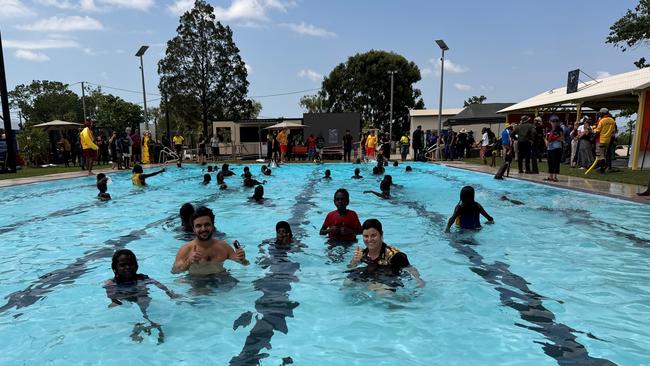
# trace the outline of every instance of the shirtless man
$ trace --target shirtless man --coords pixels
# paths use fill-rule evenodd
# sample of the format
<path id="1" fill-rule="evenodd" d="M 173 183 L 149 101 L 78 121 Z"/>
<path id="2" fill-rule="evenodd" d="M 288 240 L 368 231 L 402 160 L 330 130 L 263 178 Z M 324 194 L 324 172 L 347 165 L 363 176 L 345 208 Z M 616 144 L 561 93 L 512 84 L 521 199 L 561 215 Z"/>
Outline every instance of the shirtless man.
<path id="1" fill-rule="evenodd" d="M 214 215 L 211 209 L 204 207 L 200 207 L 193 213 L 191 221 L 196 238 L 182 246 L 177 253 L 171 272 L 175 274 L 187 271 L 193 276 L 204 276 L 224 272 L 223 263 L 228 259 L 244 265 L 250 264 L 246 259 L 244 249 L 238 248 L 239 243 L 234 240 L 233 245 L 238 249 L 233 249 L 224 241 L 213 238 L 214 228 Z"/>

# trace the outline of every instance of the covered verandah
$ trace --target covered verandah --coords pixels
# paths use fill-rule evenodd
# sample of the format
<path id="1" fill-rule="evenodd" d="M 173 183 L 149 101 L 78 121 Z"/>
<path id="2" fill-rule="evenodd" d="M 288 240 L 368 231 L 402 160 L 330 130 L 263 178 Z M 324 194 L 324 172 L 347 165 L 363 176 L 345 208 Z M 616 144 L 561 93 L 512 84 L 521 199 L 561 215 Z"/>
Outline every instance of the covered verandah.
<path id="1" fill-rule="evenodd" d="M 498 113 L 506 114 L 506 120 L 510 123 L 515 122 L 523 114 L 532 114 L 536 116 L 546 113 L 564 113 L 568 122 L 578 121 L 586 110 L 592 112 L 604 107 L 610 110 L 618 110 L 631 109 L 637 111 L 637 121 L 632 134 L 632 144 L 628 166 L 633 170 L 650 167 L 650 155 L 646 158 L 645 156 L 650 148 L 649 142 L 650 136 L 650 67 L 581 83 L 577 91 L 569 94 L 565 86 L 549 90 L 506 108 L 499 110 Z"/>

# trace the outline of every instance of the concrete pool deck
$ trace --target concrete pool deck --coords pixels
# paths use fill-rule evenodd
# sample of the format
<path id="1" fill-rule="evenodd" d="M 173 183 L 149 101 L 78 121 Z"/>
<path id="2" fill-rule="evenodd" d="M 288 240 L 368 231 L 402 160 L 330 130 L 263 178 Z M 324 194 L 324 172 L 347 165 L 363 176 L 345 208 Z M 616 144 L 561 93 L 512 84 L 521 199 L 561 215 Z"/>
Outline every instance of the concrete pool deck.
<path id="1" fill-rule="evenodd" d="M 646 204 L 650 204 L 650 196 L 639 196 L 635 193 L 645 191 L 646 187 L 637 185 L 588 179 L 570 176 L 559 175 L 559 183 L 544 181 L 546 173 L 534 174 L 519 174 L 515 168 L 514 173 L 511 169 L 510 176 L 511 179 L 519 179 L 556 187 L 575 190 L 617 198 Z M 0 180 L 0 188 L 4 187 L 50 181 L 88 176 L 85 171 L 78 171 L 74 172 L 59 173 L 39 176 L 20 178 Z M 496 168 L 487 166 L 468 164 L 461 161 L 444 161 L 437 164 L 492 175 L 496 173 Z M 92 171 L 96 174 L 101 172 L 106 174 L 119 171 L 106 168 Z M 142 165 L 145 169 L 158 167 L 157 164 Z M 405 162 L 401 164 L 406 164 L 409 162 Z"/>
<path id="2" fill-rule="evenodd" d="M 547 177 L 547 173 L 533 174 L 528 174 L 518 173 L 517 169 L 511 169 L 510 176 L 503 179 L 518 179 L 561 188 L 576 190 L 584 192 L 597 194 L 646 204 L 650 204 L 650 196 L 638 196 L 636 192 L 641 192 L 645 191 L 647 187 L 638 185 L 589 179 L 571 176 L 562 175 L 558 175 L 559 182 L 550 182 L 543 179 Z M 436 164 L 488 174 L 494 176 L 496 173 L 497 168 L 492 167 L 465 163 L 461 161 L 444 161 Z"/>

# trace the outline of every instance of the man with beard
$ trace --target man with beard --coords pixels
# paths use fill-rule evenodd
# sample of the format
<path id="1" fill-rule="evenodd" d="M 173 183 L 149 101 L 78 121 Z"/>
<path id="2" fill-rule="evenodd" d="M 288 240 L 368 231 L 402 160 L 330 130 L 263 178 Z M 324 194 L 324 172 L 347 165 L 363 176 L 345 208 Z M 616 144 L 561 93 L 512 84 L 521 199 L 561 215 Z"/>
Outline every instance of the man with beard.
<path id="1" fill-rule="evenodd" d="M 223 264 L 228 259 L 239 263 L 245 266 L 249 264 L 245 257 L 245 253 L 236 240 L 233 243 L 234 249 L 228 245 L 225 241 L 213 238 L 214 230 L 214 215 L 211 209 L 204 207 L 200 207 L 193 213 L 191 221 L 196 238 L 182 246 L 177 253 L 174 264 L 171 271 L 176 274 L 188 271 L 191 276 L 204 276 L 221 273 L 225 271 Z"/>

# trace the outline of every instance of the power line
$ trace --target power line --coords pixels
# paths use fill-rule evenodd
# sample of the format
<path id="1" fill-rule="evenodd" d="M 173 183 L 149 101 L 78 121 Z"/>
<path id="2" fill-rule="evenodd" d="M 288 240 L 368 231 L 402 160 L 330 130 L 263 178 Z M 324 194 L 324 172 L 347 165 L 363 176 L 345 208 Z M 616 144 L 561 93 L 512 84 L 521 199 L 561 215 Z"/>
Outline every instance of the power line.
<path id="1" fill-rule="evenodd" d="M 103 88 L 117 90 L 121 91 L 134 93 L 139 94 L 143 93 L 142 92 L 141 90 L 139 91 L 132 90 L 114 87 L 109 86 L 95 83 L 91 82 L 84 82 L 91 85 L 93 85 L 98 86 Z M 160 96 L 162 96 L 160 94 L 152 93 L 147 93 L 147 95 Z"/>
<path id="2" fill-rule="evenodd" d="M 249 97 L 251 98 L 260 98 L 271 97 L 288 95 L 295 94 L 303 93 L 313 91 L 321 90 L 321 88 L 315 88 L 313 89 L 309 89 L 297 91 L 288 92 L 275 94 L 264 95 L 254 96 Z"/>

